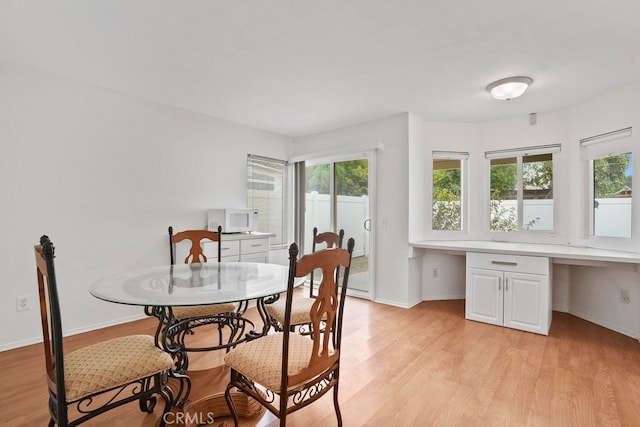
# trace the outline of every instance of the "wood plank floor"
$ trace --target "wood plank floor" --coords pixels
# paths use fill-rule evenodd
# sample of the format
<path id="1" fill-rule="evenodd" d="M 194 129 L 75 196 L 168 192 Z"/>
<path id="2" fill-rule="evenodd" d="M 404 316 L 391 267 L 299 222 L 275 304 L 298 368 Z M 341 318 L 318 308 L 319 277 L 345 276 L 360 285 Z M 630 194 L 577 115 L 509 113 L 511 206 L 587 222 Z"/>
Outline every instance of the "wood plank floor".
<path id="1" fill-rule="evenodd" d="M 340 389 L 340 401 L 345 426 L 640 426 L 640 342 L 564 313 L 555 313 L 549 337 L 464 320 L 464 301 L 424 302 L 411 309 L 403 309 L 350 298 L 346 306 L 348 319 L 345 324 Z M 0 426 L 26 426 L 47 425 L 47 395 L 41 344 L 0 353 L 0 366 L 3 382 L 0 392 Z M 66 351 L 101 340 L 130 333 L 153 333 L 154 319 L 147 319 L 67 338 Z M 330 396 L 288 417 L 288 425 L 325 427 L 337 425 Z M 111 412 L 85 425 L 98 426 L 153 426 L 157 416 L 140 413 L 135 403 Z M 267 413 L 240 422 L 243 427 L 262 427 L 278 425 L 273 416 Z M 193 359 L 193 366 L 217 363 L 219 356 L 206 355 Z M 226 421 L 232 426 L 231 419 L 216 420 L 216 426 Z"/>

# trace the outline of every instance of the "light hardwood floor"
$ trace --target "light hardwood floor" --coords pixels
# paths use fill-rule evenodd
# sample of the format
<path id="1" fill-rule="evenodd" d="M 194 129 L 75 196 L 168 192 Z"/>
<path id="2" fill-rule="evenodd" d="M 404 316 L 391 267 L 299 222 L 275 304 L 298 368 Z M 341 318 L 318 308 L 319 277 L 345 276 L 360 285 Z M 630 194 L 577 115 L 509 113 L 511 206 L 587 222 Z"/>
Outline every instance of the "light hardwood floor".
<path id="1" fill-rule="evenodd" d="M 610 426 L 640 426 L 640 342 L 564 313 L 555 313 L 549 337 L 464 320 L 464 301 L 424 302 L 409 310 L 349 298 L 346 307 L 348 319 L 345 324 L 340 387 L 340 401 L 345 426 Z M 48 422 L 46 385 L 41 344 L 0 353 L 0 366 L 3 382 L 0 392 L 0 424 L 8 426 L 44 426 Z M 155 324 L 153 318 L 66 338 L 66 351 L 100 340 L 131 333 L 152 333 Z M 288 426 L 336 426 L 330 395 L 289 417 Z M 157 415 L 147 415 L 139 411 L 135 403 L 102 416 L 85 426 L 153 426 Z M 242 421 L 241 426 L 274 426 L 278 423 L 269 413 Z M 206 355 L 194 360 L 194 365 L 216 363 L 218 356 Z M 232 425 L 229 418 L 216 420 L 216 427 L 225 421 Z"/>

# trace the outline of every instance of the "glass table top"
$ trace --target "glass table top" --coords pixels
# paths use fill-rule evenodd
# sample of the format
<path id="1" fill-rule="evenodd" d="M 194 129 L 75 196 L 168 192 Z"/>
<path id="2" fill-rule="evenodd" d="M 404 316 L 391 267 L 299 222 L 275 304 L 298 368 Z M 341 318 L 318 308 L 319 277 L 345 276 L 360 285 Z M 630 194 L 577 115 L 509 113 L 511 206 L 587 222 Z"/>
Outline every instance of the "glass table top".
<path id="1" fill-rule="evenodd" d="M 286 291 L 289 271 L 288 266 L 262 263 L 214 262 L 171 265 L 143 269 L 113 275 L 93 283 L 90 288 L 90 293 L 97 298 L 110 302 L 134 305 L 167 306 L 196 305 L 236 302 L 266 297 Z M 295 285 L 304 283 L 304 278 L 297 278 Z"/>

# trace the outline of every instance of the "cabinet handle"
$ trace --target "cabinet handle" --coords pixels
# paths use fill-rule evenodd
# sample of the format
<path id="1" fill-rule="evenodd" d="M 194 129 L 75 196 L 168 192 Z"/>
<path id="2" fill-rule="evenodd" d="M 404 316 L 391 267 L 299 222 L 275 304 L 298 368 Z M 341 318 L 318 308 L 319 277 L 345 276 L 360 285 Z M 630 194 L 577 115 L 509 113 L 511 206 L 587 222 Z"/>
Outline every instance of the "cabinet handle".
<path id="1" fill-rule="evenodd" d="M 502 277 L 499 277 L 498 286 L 498 290 L 500 291 L 501 289 Z"/>
<path id="2" fill-rule="evenodd" d="M 253 244 L 250 246 L 255 247 L 259 247 L 263 245 L 261 244 Z"/>
<path id="3" fill-rule="evenodd" d="M 496 261 L 494 260 L 490 262 L 493 264 L 498 265 L 513 266 L 517 266 L 517 262 L 500 261 Z"/>
<path id="4" fill-rule="evenodd" d="M 508 278 L 505 278 L 505 291 L 508 292 Z"/>

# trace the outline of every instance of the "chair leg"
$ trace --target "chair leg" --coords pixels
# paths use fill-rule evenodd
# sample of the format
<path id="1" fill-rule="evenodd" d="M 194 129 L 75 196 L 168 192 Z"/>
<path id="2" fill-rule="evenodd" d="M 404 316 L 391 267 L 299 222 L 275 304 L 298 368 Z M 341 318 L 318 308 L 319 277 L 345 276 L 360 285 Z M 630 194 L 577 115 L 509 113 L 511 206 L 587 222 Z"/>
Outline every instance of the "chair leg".
<path id="1" fill-rule="evenodd" d="M 230 410 L 234 423 L 234 427 L 238 427 L 239 425 L 239 421 L 236 408 L 233 401 L 231 397 L 231 388 L 233 388 L 232 384 L 230 384 L 226 387 L 225 392 L 225 400 Z M 232 374 L 233 376 L 233 372 L 232 370 Z"/>
<path id="2" fill-rule="evenodd" d="M 166 427 L 166 416 L 169 412 L 171 408 L 174 399 L 172 391 L 170 387 L 166 386 L 160 393 L 162 397 L 163 397 L 165 401 L 165 405 L 163 409 L 161 418 L 158 425 L 160 427 Z"/>
<path id="3" fill-rule="evenodd" d="M 334 407 L 337 419 L 338 425 L 338 427 L 342 427 L 342 420 L 341 413 L 338 400 L 338 384 L 335 384 L 334 389 L 333 395 Z"/>

